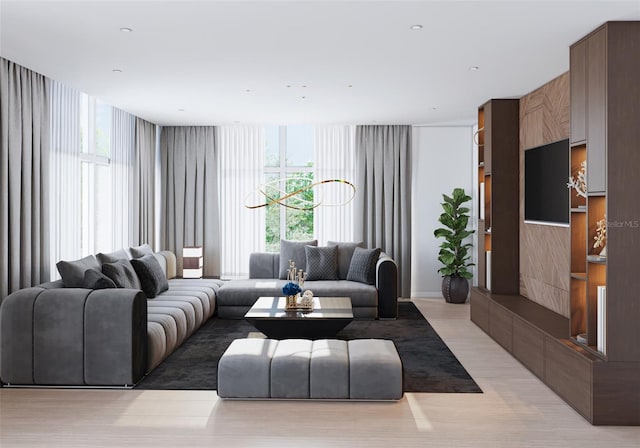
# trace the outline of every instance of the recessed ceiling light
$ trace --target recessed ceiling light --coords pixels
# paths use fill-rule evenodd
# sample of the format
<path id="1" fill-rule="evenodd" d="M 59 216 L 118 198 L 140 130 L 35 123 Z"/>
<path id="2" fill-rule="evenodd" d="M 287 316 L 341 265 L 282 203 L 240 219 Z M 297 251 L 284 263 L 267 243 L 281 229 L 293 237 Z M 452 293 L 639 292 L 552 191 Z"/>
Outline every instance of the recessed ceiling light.
<path id="1" fill-rule="evenodd" d="M 411 28 L 409 29 L 414 30 L 420 30 L 424 27 L 423 26 L 419 24 L 415 24 L 409 27 Z"/>
<path id="2" fill-rule="evenodd" d="M 186 109 L 181 108 L 177 110 L 180 112 L 184 112 L 185 110 Z"/>
<path id="3" fill-rule="evenodd" d="M 437 110 L 437 107 L 432 107 L 431 110 L 435 110 L 433 111 Z"/>
<path id="4" fill-rule="evenodd" d="M 251 92 L 251 89 L 246 89 L 245 92 L 247 93 Z"/>
<path id="5" fill-rule="evenodd" d="M 122 70 L 120 69 L 112 69 L 112 72 L 117 73 L 122 73 Z"/>
<path id="6" fill-rule="evenodd" d="M 301 99 L 306 99 L 306 96 L 302 96 Z"/>
<path id="7" fill-rule="evenodd" d="M 468 69 L 471 71 L 475 71 L 479 70 L 479 66 L 472 66 Z"/>
<path id="8" fill-rule="evenodd" d="M 125 27 L 121 27 L 120 30 L 122 32 L 129 33 L 133 31 L 133 29 L 131 28 Z"/>
<path id="9" fill-rule="evenodd" d="M 293 87 L 289 84 L 285 86 L 288 88 L 290 88 Z"/>
<path id="10" fill-rule="evenodd" d="M 306 88 L 308 86 L 306 85 L 301 85 L 302 88 Z"/>
<path id="11" fill-rule="evenodd" d="M 346 87 L 350 88 L 353 88 L 353 85 L 350 84 Z"/>

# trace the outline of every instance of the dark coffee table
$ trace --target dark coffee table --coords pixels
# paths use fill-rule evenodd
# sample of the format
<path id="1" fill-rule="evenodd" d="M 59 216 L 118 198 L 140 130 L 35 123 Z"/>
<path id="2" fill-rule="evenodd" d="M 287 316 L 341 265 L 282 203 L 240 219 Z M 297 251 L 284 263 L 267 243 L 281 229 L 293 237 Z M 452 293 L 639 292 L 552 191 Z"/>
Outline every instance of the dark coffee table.
<path id="1" fill-rule="evenodd" d="M 310 311 L 285 311 L 285 297 L 260 297 L 245 315 L 244 318 L 269 338 L 276 339 L 298 338 L 309 339 L 316 339 L 333 337 L 353 320 L 353 315 L 350 297 L 314 297 L 314 309 Z"/>

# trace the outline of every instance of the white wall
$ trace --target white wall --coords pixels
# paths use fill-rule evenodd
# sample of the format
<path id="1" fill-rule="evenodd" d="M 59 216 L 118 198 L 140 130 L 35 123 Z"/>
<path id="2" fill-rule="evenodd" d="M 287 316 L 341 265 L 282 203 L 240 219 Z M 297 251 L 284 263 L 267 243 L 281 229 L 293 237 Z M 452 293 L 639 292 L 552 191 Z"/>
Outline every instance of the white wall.
<path id="1" fill-rule="evenodd" d="M 454 188 L 459 187 L 464 188 L 468 195 L 475 196 L 475 190 L 471 188 L 476 182 L 477 173 L 472 169 L 476 152 L 473 142 L 474 126 L 440 127 L 425 127 L 415 126 L 412 131 L 413 139 L 412 145 L 413 154 L 412 225 L 412 274 L 411 297 L 441 297 L 441 277 L 437 271 L 441 266 L 437 258 L 440 241 L 433 236 L 434 229 L 441 226 L 438 220 L 441 211 L 442 193 L 451 194 Z M 468 205 L 472 210 L 471 227 L 475 228 L 476 222 L 475 198 Z M 475 234 L 473 251 L 475 254 Z"/>

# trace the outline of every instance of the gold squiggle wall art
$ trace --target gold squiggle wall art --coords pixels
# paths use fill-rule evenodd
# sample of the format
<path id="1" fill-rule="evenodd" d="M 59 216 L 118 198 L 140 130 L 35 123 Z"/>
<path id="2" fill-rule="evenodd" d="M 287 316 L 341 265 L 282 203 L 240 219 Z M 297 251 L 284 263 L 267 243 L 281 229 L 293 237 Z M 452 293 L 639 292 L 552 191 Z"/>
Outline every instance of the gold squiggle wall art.
<path id="1" fill-rule="evenodd" d="M 307 181 L 310 179 L 292 177 L 294 178 L 277 179 L 264 184 L 257 188 L 254 192 L 250 192 L 245 199 L 245 206 L 250 209 L 256 209 L 275 204 L 297 210 L 311 210 L 321 206 L 344 206 L 351 202 L 355 196 L 356 188 L 351 182 L 339 179 L 328 179 L 313 183 L 288 193 L 280 188 L 281 183 L 290 180 L 303 180 Z M 347 188 L 351 188 L 351 195 L 346 201 L 335 204 L 326 203 L 321 200 L 317 202 L 310 201 L 301 197 L 301 193 L 315 188 L 319 190 L 321 186 L 333 183 L 343 184 Z M 258 193 L 267 200 L 264 203 L 252 204 L 248 202 L 251 196 Z M 294 205 L 287 203 L 287 199 L 295 198 L 297 202 L 308 205 Z M 278 193 L 278 197 L 266 191 L 271 189 Z M 322 195 L 316 195 L 314 190 L 314 197 Z"/>

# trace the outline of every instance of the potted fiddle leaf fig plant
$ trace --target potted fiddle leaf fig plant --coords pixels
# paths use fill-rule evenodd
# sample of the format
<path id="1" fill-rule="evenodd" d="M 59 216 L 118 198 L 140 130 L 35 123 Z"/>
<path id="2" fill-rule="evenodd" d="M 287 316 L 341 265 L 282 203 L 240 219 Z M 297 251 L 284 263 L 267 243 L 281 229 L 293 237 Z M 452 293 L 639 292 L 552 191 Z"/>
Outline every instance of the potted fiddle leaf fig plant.
<path id="1" fill-rule="evenodd" d="M 444 266 L 437 271 L 443 276 L 442 291 L 445 300 L 450 303 L 465 303 L 469 292 L 469 281 L 474 275 L 467 269 L 474 264 L 469 261 L 471 257 L 469 250 L 472 246 L 467 240 L 476 230 L 467 230 L 469 218 L 469 208 L 461 206 L 472 199 L 462 188 L 455 188 L 451 197 L 443 193 L 444 202 L 441 204 L 444 211 L 437 220 L 445 227 L 434 230 L 435 238 L 445 238 L 440 247 L 438 259 Z"/>

